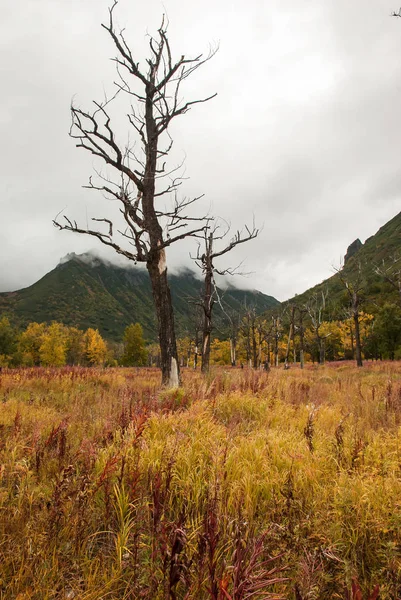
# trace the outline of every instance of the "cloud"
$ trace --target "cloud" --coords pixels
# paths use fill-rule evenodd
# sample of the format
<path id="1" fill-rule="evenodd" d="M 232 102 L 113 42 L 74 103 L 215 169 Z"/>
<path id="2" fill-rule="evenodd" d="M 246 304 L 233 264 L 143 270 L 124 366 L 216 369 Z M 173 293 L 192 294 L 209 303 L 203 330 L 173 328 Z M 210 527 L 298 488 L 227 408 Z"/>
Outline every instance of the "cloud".
<path id="1" fill-rule="evenodd" d="M 117 18 L 142 60 L 148 44 L 147 33 L 157 30 L 162 12 L 167 10 L 173 53 L 195 55 L 220 41 L 219 53 L 187 81 L 182 95 L 192 99 L 218 92 L 216 100 L 195 107 L 172 125 L 174 148 L 169 165 L 173 166 L 186 157 L 182 192 L 189 197 L 205 194 L 199 206 L 230 221 L 234 231 L 255 219 L 263 228 L 259 237 L 229 256 L 233 264 L 245 260 L 244 269 L 253 273 L 245 280 L 250 286 L 284 299 L 331 275 L 331 268 L 355 238 L 365 239 L 399 211 L 401 197 L 399 159 L 401 55 L 401 21 L 389 18 L 395 2 L 370 0 L 311 2 L 254 0 L 251 9 L 239 0 L 205 1 L 201 7 L 173 0 L 147 2 L 134 7 L 130 0 L 120 0 Z M 0 25 L 0 66 L 2 70 L 1 153 L 0 291 L 31 284 L 56 265 L 60 257 L 72 251 L 79 253 L 93 249 L 93 240 L 54 230 L 51 219 L 61 210 L 84 224 L 94 216 L 113 216 L 116 206 L 81 187 L 99 164 L 83 150 L 77 150 L 68 135 L 70 99 L 85 107 L 111 89 L 114 73 L 114 47 L 99 24 L 107 18 L 108 0 L 48 0 L 15 0 L 4 8 Z M 168 251 L 170 270 L 192 265 L 189 253 L 196 247 L 189 242 Z M 128 133 L 124 109 L 115 119 L 123 141 Z"/>

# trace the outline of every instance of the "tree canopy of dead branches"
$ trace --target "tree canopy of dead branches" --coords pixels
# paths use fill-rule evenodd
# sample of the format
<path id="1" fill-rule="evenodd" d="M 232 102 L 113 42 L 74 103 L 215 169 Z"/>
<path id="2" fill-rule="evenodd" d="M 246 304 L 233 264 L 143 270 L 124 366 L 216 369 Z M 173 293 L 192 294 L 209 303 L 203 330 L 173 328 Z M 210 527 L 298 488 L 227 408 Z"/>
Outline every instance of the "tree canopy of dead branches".
<path id="1" fill-rule="evenodd" d="M 182 90 L 184 82 L 214 55 L 215 50 L 210 50 L 206 56 L 200 55 L 188 58 L 184 55 L 174 58 L 167 32 L 168 24 L 164 16 L 155 37 L 149 36 L 149 54 L 142 67 L 124 31 L 116 28 L 115 13 L 118 4 L 115 0 L 109 11 L 108 22 L 102 25 L 114 44 L 116 55 L 113 59 L 117 74 L 112 95 L 101 101 L 94 101 L 90 110 L 82 109 L 74 103 L 71 107 L 71 124 L 70 135 L 78 147 L 93 155 L 106 168 L 106 173 L 96 170 L 96 177 L 90 177 L 86 187 L 103 195 L 117 205 L 115 217 L 107 218 L 102 214 L 92 217 L 92 226 L 80 224 L 69 216 L 58 214 L 53 224 L 60 229 L 91 236 L 131 261 L 145 263 L 150 276 L 158 324 L 163 384 L 178 386 L 179 374 L 171 297 L 167 279 L 166 248 L 189 236 L 204 235 L 206 215 L 199 217 L 193 216 L 192 206 L 200 197 L 179 199 L 178 192 L 181 184 L 180 165 L 167 169 L 167 159 L 173 144 L 169 131 L 170 124 L 177 117 L 183 115 L 195 105 L 211 100 L 216 94 L 193 100 L 182 100 Z M 127 122 L 130 134 L 121 144 L 112 110 L 123 97 L 128 105 Z M 164 204 L 166 197 L 172 201 L 167 209 Z M 131 142 L 133 133 L 135 143 Z"/>

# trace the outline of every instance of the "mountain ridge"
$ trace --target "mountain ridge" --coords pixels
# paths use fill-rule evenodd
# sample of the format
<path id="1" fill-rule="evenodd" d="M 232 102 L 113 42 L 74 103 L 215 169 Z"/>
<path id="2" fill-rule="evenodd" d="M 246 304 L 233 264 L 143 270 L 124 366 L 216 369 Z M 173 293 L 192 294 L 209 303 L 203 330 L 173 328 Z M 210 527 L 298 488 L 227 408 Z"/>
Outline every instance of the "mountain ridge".
<path id="1" fill-rule="evenodd" d="M 395 303 L 399 302 L 399 296 L 395 288 L 375 271 L 382 266 L 388 268 L 392 273 L 396 270 L 401 270 L 401 211 L 377 230 L 374 235 L 367 237 L 363 245 L 358 238 L 347 249 L 348 256 L 341 268 L 331 276 L 300 294 L 294 296 L 281 304 L 293 304 L 302 305 L 310 296 L 327 291 L 329 300 L 333 304 L 343 304 L 347 296 L 344 284 L 340 279 L 355 281 L 358 277 L 363 285 L 363 310 L 374 312 L 386 302 Z"/>
<path id="2" fill-rule="evenodd" d="M 56 267 L 32 285 L 17 291 L 0 293 L 0 312 L 8 316 L 19 326 L 23 326 L 32 321 L 44 322 L 57 321 L 84 329 L 91 327 L 96 328 L 108 339 L 117 341 L 122 339 L 124 329 L 133 322 L 139 322 L 143 326 L 146 337 L 150 340 L 156 340 L 157 325 L 154 311 L 149 277 L 146 270 L 131 265 L 125 266 L 116 265 L 89 253 L 78 255 L 72 253 L 61 259 Z M 200 296 L 203 283 L 190 269 L 184 269 L 180 274 L 171 273 L 169 277 L 178 335 L 182 336 L 193 329 L 194 311 L 194 304 Z M 279 304 L 278 300 L 255 290 L 242 290 L 229 286 L 225 289 L 218 288 L 226 311 L 238 311 L 247 300 L 260 313 Z M 224 315 L 220 306 L 216 303 L 215 312 L 215 324 L 218 329 L 224 326 Z"/>

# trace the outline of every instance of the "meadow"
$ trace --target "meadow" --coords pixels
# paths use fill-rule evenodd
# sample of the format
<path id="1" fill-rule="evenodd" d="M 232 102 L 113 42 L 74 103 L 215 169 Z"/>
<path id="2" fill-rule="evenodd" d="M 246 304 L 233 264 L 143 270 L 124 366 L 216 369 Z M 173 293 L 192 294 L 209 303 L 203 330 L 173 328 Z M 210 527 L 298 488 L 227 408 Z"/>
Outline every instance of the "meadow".
<path id="1" fill-rule="evenodd" d="M 206 379 L 191 369 L 184 370 L 182 387 L 173 391 L 161 390 L 159 370 L 143 368 L 38 368 L 4 369 L 0 374 L 0 598 L 21 600 L 80 599 L 216 600 L 279 599 L 401 599 L 401 364 L 381 361 L 357 369 L 352 363 L 335 363 L 322 367 L 276 369 L 266 372 L 243 369 L 215 368 Z"/>

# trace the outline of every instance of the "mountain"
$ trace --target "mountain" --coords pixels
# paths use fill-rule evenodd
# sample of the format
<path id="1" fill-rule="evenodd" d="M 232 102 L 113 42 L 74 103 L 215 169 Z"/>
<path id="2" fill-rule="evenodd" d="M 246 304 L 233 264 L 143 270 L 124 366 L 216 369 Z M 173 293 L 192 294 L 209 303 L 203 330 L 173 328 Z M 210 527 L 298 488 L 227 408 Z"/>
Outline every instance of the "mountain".
<path id="1" fill-rule="evenodd" d="M 347 295 L 344 284 L 340 278 L 352 284 L 359 279 L 363 287 L 363 301 L 362 310 L 375 313 L 380 306 L 387 302 L 399 304 L 400 296 L 396 288 L 392 285 L 381 275 L 377 273 L 377 268 L 387 272 L 393 279 L 399 278 L 401 281 L 401 212 L 379 229 L 377 233 L 366 240 L 363 245 L 358 238 L 348 247 L 344 262 L 344 266 L 340 274 L 336 273 L 331 277 L 303 293 L 292 298 L 286 302 L 301 305 L 311 296 L 327 291 L 328 301 L 332 307 L 340 307 L 347 304 Z"/>
<path id="2" fill-rule="evenodd" d="M 0 293 L 0 314 L 6 314 L 16 324 L 22 327 L 33 321 L 42 322 L 58 321 L 70 326 L 75 326 L 82 329 L 97 328 L 106 339 L 121 341 L 125 327 L 134 322 L 138 322 L 143 326 L 145 335 L 150 340 L 156 340 L 157 329 L 149 277 L 145 269 L 133 266 L 122 267 L 107 263 L 89 254 L 80 255 L 70 254 L 54 269 L 30 287 L 14 292 Z M 202 290 L 202 283 L 191 271 L 187 270 L 181 274 L 169 276 L 178 336 L 185 335 L 193 330 L 195 303 L 199 298 Z M 222 304 L 226 312 L 242 310 L 244 305 L 253 306 L 260 313 L 279 304 L 276 299 L 257 291 L 241 290 L 232 287 L 225 290 L 219 290 L 219 295 L 222 299 Z M 216 303 L 215 310 L 215 322 L 217 329 L 224 327 L 224 316 L 221 307 Z"/>

